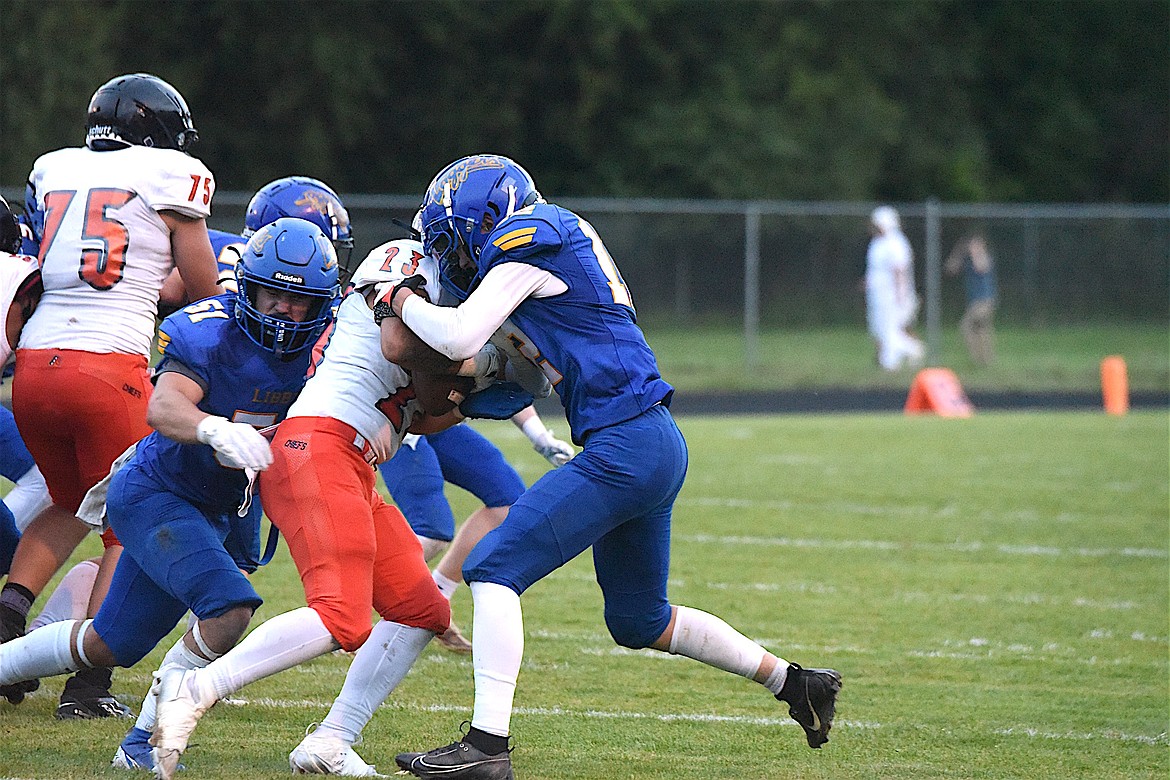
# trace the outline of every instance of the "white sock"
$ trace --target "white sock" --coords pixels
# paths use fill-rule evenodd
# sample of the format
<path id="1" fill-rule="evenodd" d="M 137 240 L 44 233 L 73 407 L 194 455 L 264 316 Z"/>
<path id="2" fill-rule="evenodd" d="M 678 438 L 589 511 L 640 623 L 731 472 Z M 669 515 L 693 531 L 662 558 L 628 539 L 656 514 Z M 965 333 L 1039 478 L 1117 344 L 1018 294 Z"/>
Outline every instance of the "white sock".
<path id="1" fill-rule="evenodd" d="M 16 526 L 22 533 L 37 516 L 52 503 L 45 480 L 35 463 L 32 468 L 16 481 L 13 487 L 3 500 L 5 504 L 13 514 Z"/>
<path id="2" fill-rule="evenodd" d="M 524 649 L 523 621 L 519 595 L 508 587 L 493 583 L 475 582 L 470 584 L 473 597 L 473 659 L 475 691 L 472 726 L 485 732 L 499 736 L 508 736 L 510 732 L 510 720 L 515 689 Z"/>
<path id="3" fill-rule="evenodd" d="M 777 663 L 774 669 L 767 679 L 763 684 L 767 689 L 775 695 L 779 695 L 786 681 L 789 667 L 789 663 L 781 659 L 777 659 Z"/>
<path id="4" fill-rule="evenodd" d="M 66 620 L 56 622 L 21 637 L 0 645 L 0 685 L 8 685 L 27 680 L 74 672 L 82 668 L 82 664 L 74 660 L 73 651 L 75 643 L 72 637 L 73 630 L 83 621 Z"/>
<path id="5" fill-rule="evenodd" d="M 29 626 L 29 633 L 48 624 L 64 620 L 84 620 L 87 616 L 88 604 L 99 567 L 97 561 L 85 560 L 77 564 L 69 570 L 49 597 L 40 613 Z"/>
<path id="6" fill-rule="evenodd" d="M 343 687 L 317 732 L 335 735 L 350 745 L 355 744 L 362 730 L 372 717 L 374 712 L 403 679 L 434 634 L 427 630 L 382 620 L 375 625 L 369 637 L 357 651 L 347 673 Z"/>
<path id="7" fill-rule="evenodd" d="M 182 636 L 166 654 L 160 665 L 160 670 L 170 666 L 178 666 L 185 669 L 202 668 L 211 662 L 187 647 Z M 153 685 L 143 700 L 135 726 L 147 732 L 153 732 L 157 719 L 157 704 L 158 698 Z"/>
<path id="8" fill-rule="evenodd" d="M 680 605 L 676 610 L 674 631 L 671 638 L 669 652 L 694 659 L 719 669 L 751 679 L 755 676 L 767 651 L 762 647 L 733 628 L 720 618 L 705 612 Z M 787 662 L 778 658 L 778 663 L 787 669 Z"/>
<path id="9" fill-rule="evenodd" d="M 251 632 L 230 651 L 193 675 L 198 686 L 213 688 L 217 701 L 255 681 L 290 668 L 336 649 L 340 646 L 311 607 L 303 607 L 269 619 Z"/>
<path id="10" fill-rule="evenodd" d="M 432 574 L 433 580 L 441 593 L 449 602 L 457 588 L 460 583 L 445 576 L 436 569 Z"/>

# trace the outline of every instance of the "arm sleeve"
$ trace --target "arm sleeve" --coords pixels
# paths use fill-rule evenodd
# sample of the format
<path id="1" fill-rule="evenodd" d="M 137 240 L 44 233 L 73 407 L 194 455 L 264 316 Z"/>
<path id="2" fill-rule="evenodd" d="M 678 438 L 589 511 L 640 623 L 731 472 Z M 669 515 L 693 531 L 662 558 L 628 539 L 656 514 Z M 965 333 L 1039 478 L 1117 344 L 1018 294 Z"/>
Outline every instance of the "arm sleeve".
<path id="1" fill-rule="evenodd" d="M 401 315 L 404 323 L 432 348 L 453 360 L 462 360 L 475 355 L 522 301 L 531 296 L 543 297 L 559 287 L 559 293 L 566 289 L 565 284 L 547 271 L 524 263 L 512 262 L 493 266 L 467 300 L 455 308 L 432 305 L 418 296 L 410 296 L 403 304 Z"/>

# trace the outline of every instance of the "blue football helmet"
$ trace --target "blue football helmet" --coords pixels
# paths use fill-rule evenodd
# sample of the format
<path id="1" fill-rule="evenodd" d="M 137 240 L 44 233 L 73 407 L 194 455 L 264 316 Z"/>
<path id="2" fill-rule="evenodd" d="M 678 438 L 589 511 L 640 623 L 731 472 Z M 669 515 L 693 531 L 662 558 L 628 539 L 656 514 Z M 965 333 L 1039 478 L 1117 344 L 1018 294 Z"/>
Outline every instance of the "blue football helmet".
<path id="1" fill-rule="evenodd" d="M 235 270 L 237 286 L 235 316 L 237 321 L 253 342 L 286 359 L 311 346 L 332 320 L 334 305 L 340 294 L 336 253 L 331 242 L 316 224 L 299 218 L 280 218 L 251 235 Z M 304 322 L 296 322 L 264 314 L 257 308 L 258 287 L 291 292 L 310 297 L 315 302 Z"/>
<path id="2" fill-rule="evenodd" d="M 342 270 L 347 273 L 351 271 L 350 265 L 354 243 L 350 219 L 346 209 L 335 192 L 321 181 L 306 176 L 290 176 L 273 181 L 258 190 L 249 203 L 245 217 L 245 227 L 242 234 L 246 239 L 266 225 L 281 217 L 297 217 L 315 223 L 333 243 Z"/>
<path id="3" fill-rule="evenodd" d="M 518 210 L 543 200 L 530 175 L 511 159 L 498 155 L 474 155 L 457 160 L 443 169 L 428 186 L 420 212 L 424 250 L 439 262 L 442 286 L 462 301 L 467 298 L 476 280 L 478 259 L 488 236 L 498 224 Z M 469 261 L 460 262 L 460 247 Z"/>
<path id="4" fill-rule="evenodd" d="M 145 73 L 136 73 L 116 77 L 100 87 L 91 98 L 87 111 L 86 124 L 87 129 L 86 146 L 97 151 L 113 150 L 133 145 L 187 151 L 199 139 L 189 109 L 182 95 L 172 86 L 157 76 Z"/>

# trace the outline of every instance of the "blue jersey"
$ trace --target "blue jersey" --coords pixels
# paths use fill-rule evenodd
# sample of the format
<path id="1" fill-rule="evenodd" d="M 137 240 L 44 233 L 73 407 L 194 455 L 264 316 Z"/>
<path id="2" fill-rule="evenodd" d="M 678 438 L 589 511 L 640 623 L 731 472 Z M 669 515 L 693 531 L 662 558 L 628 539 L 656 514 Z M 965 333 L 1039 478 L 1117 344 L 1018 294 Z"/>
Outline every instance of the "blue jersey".
<path id="1" fill-rule="evenodd" d="M 221 284 L 227 281 L 231 282 L 227 289 L 235 291 L 235 267 L 241 258 L 246 240 L 242 236 L 209 228 L 208 233 L 217 262 L 217 281 Z"/>
<path id="2" fill-rule="evenodd" d="M 592 431 L 634 418 L 656 404 L 668 405 L 674 389 L 661 378 L 656 359 L 637 324 L 632 299 L 615 264 L 591 225 L 570 211 L 551 204 L 537 204 L 520 211 L 500 224 L 487 239 L 478 264 L 481 278 L 493 266 L 514 260 L 538 267 L 552 273 L 569 287 L 565 293 L 549 298 L 526 298 L 509 317 L 540 354 L 525 353 L 545 370 L 563 402 L 575 443 L 581 444 Z"/>
<path id="3" fill-rule="evenodd" d="M 281 421 L 303 386 L 312 351 L 307 349 L 282 362 L 250 340 L 234 319 L 235 294 L 223 294 L 194 303 L 164 319 L 158 336 L 161 358 L 155 374 L 175 370 L 199 384 L 206 393 L 198 408 L 208 413 L 263 428 Z M 171 492 L 200 508 L 217 513 L 233 512 L 241 503 L 247 480 L 243 470 L 221 466 L 209 445 L 178 443 L 156 432 L 141 442 L 134 460 L 150 475 L 169 487 Z"/>

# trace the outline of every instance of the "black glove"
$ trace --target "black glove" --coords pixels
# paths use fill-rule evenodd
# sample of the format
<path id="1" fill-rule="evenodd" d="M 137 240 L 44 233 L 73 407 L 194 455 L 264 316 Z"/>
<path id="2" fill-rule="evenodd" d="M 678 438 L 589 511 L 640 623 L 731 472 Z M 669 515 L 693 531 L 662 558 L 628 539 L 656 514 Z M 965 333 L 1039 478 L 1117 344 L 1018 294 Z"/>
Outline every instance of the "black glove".
<path id="1" fill-rule="evenodd" d="M 391 303 L 399 290 L 405 288 L 415 293 L 425 284 L 426 280 L 420 273 L 405 278 L 394 286 L 388 294 L 375 304 L 372 311 L 375 324 L 380 326 L 386 318 L 395 316 L 393 312 Z"/>

